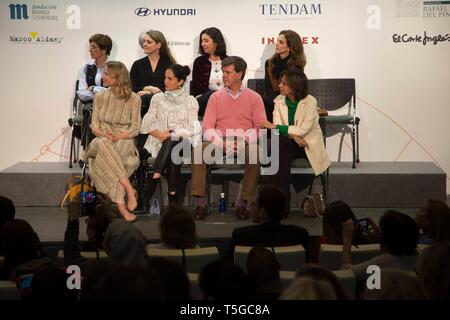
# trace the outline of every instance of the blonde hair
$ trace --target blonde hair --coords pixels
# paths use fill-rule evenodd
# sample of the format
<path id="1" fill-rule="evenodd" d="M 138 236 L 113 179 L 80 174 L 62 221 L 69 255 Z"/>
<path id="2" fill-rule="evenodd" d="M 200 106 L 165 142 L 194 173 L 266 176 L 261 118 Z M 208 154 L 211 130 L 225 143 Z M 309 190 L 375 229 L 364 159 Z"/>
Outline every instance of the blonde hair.
<path id="1" fill-rule="evenodd" d="M 116 84 L 111 87 L 112 91 L 118 98 L 128 100 L 131 96 L 132 91 L 131 88 L 131 83 L 128 71 L 126 67 L 122 62 L 116 61 L 110 61 L 106 63 L 106 67 L 111 77 L 116 79 Z"/>
<path id="2" fill-rule="evenodd" d="M 330 283 L 324 280 L 315 280 L 310 277 L 301 277 L 294 280 L 291 284 L 282 294 L 278 300 L 337 300 L 337 297 Z"/>

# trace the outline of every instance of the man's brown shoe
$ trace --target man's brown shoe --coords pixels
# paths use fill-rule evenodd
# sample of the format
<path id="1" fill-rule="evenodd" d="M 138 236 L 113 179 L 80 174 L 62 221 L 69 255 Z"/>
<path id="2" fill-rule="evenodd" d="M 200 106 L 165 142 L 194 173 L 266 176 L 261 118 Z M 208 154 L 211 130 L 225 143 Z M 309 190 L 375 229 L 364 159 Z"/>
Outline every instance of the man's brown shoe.
<path id="1" fill-rule="evenodd" d="M 249 212 L 245 206 L 238 206 L 236 209 L 236 215 L 237 219 L 241 220 L 245 220 L 249 218 L 250 217 L 250 213 Z"/>
<path id="2" fill-rule="evenodd" d="M 203 206 L 198 206 L 195 208 L 194 215 L 194 219 L 197 220 L 204 220 L 209 214 L 209 210 Z"/>

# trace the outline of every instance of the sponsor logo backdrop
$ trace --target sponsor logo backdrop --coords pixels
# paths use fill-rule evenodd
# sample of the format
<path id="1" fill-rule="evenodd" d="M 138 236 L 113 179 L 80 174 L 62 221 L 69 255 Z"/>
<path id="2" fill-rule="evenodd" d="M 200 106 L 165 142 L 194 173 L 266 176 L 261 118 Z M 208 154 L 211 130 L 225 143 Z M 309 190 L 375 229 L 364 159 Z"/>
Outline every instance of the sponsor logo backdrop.
<path id="1" fill-rule="evenodd" d="M 110 35 L 114 43 L 110 59 L 123 61 L 130 69 L 133 62 L 144 55 L 138 44 L 138 36 L 143 30 L 156 29 L 165 33 L 178 63 L 191 65 L 197 54 L 199 32 L 206 27 L 215 26 L 221 29 L 225 36 L 229 54 L 242 56 L 249 64 L 248 78 L 263 78 L 264 61 L 274 53 L 274 42 L 279 31 L 285 29 L 295 29 L 303 38 L 308 62 L 305 70 L 309 78 L 355 78 L 357 87 L 357 108 L 361 119 L 360 130 L 361 161 L 433 161 L 446 172 L 450 172 L 449 124 L 450 112 L 450 30 L 450 1 L 388 0 L 297 1 L 285 0 L 211 1 L 207 0 L 187 1 L 109 1 L 105 0 L 79 1 L 1 1 L 0 18 L 1 85 L 2 91 L 0 113 L 0 170 L 21 161 L 68 161 L 71 130 L 67 130 L 67 120 L 70 115 L 75 83 L 80 68 L 89 61 L 88 37 L 96 32 Z M 339 128 L 330 128 L 327 148 L 332 160 L 351 161 L 351 145 L 349 134 L 345 135 L 341 151 Z"/>

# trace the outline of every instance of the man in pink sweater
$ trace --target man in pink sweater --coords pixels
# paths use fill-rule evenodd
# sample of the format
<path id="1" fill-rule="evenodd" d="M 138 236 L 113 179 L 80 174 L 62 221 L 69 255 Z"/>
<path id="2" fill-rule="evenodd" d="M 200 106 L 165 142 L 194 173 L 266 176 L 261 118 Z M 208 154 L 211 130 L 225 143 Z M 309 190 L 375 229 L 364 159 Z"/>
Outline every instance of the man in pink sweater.
<path id="1" fill-rule="evenodd" d="M 244 86 L 242 82 L 244 78 L 247 66 L 246 62 L 241 57 L 231 56 L 223 60 L 222 65 L 224 88 L 216 92 L 210 97 L 203 120 L 202 129 L 205 141 L 200 147 L 194 150 L 193 164 L 191 166 L 192 176 L 191 193 L 194 197 L 194 206 L 196 206 L 194 217 L 198 219 L 204 219 L 208 213 L 205 199 L 206 175 L 206 167 L 204 156 L 208 156 L 208 150 L 215 149 L 209 154 L 216 156 L 215 152 L 223 152 L 228 155 L 245 156 L 245 169 L 242 192 L 241 196 L 236 206 L 236 215 L 238 219 L 248 219 L 249 213 L 245 206 L 253 199 L 260 173 L 260 164 L 257 155 L 258 130 L 266 119 L 264 104 L 259 94 Z M 200 159 L 199 153 L 203 155 Z M 210 163 L 207 158 L 206 163 Z"/>

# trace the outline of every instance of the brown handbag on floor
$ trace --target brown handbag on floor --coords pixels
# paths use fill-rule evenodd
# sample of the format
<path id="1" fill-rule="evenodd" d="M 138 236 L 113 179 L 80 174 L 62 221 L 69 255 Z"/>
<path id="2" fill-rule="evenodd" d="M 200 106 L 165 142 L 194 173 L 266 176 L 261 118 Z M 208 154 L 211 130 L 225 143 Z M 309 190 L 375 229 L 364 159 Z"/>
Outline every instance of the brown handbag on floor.
<path id="1" fill-rule="evenodd" d="M 302 204 L 302 213 L 304 217 L 318 217 L 322 216 L 326 206 L 325 203 L 324 197 L 322 193 L 314 193 L 314 194 L 306 196 Z"/>

